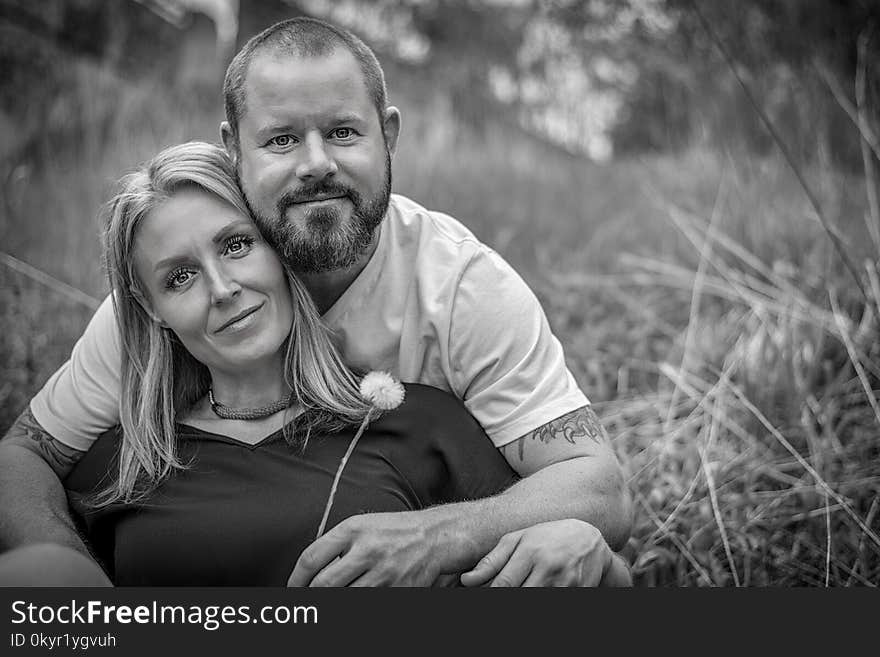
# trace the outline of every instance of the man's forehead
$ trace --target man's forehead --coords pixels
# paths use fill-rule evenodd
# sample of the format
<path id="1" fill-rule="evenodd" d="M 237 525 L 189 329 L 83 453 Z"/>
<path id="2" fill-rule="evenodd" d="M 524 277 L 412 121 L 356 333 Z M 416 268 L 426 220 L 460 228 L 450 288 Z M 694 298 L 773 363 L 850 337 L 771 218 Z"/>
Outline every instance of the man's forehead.
<path id="1" fill-rule="evenodd" d="M 244 83 L 246 100 L 251 98 L 276 102 L 297 98 L 305 98 L 311 100 L 347 96 L 351 101 L 362 95 L 368 98 L 368 92 L 363 74 L 354 55 L 345 48 L 337 48 L 325 54 L 315 55 L 304 55 L 276 50 L 260 54 L 251 62 Z"/>

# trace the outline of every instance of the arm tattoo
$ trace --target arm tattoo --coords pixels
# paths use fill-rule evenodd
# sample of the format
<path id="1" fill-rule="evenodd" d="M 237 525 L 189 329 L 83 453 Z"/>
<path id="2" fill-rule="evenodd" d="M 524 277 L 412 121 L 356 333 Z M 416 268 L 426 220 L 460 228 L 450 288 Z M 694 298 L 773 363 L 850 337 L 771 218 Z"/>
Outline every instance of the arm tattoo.
<path id="1" fill-rule="evenodd" d="M 524 447 L 527 440 L 534 439 L 547 443 L 557 438 L 561 438 L 572 444 L 576 444 L 580 438 L 588 438 L 600 445 L 608 443 L 608 436 L 598 417 L 591 406 L 584 406 L 560 417 L 544 425 L 525 435 L 510 445 L 516 444 L 518 448 L 518 455 L 520 460 L 524 460 Z"/>
<path id="2" fill-rule="evenodd" d="M 3 443 L 14 443 L 27 448 L 43 457 L 60 479 L 64 478 L 86 452 L 68 446 L 51 436 L 39 423 L 34 417 L 28 406 L 9 429 L 3 439 Z"/>

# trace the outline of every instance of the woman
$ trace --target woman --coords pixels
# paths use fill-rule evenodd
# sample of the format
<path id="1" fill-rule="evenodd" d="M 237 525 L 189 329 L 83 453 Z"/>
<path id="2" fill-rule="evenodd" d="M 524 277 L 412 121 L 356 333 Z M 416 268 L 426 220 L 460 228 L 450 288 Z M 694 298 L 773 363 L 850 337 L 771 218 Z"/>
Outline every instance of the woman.
<path id="1" fill-rule="evenodd" d="M 345 367 L 324 328 L 308 293 L 287 271 L 251 221 L 226 154 L 217 146 L 194 142 L 165 150 L 139 171 L 123 179 L 121 192 L 111 201 L 104 247 L 123 348 L 120 429 L 103 435 L 81 460 L 66 482 L 97 553 L 118 585 L 285 585 L 300 552 L 314 539 L 335 474 L 355 432 L 371 407 L 359 394 L 357 378 Z M 457 399 L 427 386 L 409 385 L 403 406 L 371 421 L 344 470 L 327 528 L 351 515 L 371 511 L 402 511 L 500 492 L 517 476 Z"/>

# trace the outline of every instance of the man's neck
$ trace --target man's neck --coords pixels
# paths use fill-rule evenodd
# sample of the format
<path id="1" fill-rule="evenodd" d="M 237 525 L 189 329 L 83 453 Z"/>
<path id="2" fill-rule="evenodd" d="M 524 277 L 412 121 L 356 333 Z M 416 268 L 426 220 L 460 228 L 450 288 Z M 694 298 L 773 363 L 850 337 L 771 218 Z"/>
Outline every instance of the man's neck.
<path id="1" fill-rule="evenodd" d="M 380 239 L 381 229 L 381 224 L 374 233 L 373 239 L 368 249 L 360 256 L 356 262 L 347 267 L 319 273 L 297 273 L 297 275 L 313 298 L 320 314 L 326 313 L 336 302 L 366 267 L 376 250 Z"/>

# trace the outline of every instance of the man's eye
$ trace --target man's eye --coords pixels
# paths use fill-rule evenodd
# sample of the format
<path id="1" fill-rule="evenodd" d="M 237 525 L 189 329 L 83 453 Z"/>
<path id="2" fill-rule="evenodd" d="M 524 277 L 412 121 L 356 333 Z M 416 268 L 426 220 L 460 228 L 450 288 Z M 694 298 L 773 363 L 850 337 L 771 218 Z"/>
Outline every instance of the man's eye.
<path id="1" fill-rule="evenodd" d="M 355 133 L 353 129 L 345 127 L 341 127 L 334 130 L 331 134 L 331 136 L 337 139 L 344 140 L 348 140 L 354 137 Z"/>
<path id="2" fill-rule="evenodd" d="M 285 148 L 292 145 L 294 142 L 294 138 L 290 135 L 278 135 L 270 140 L 270 144 L 281 148 Z"/>

